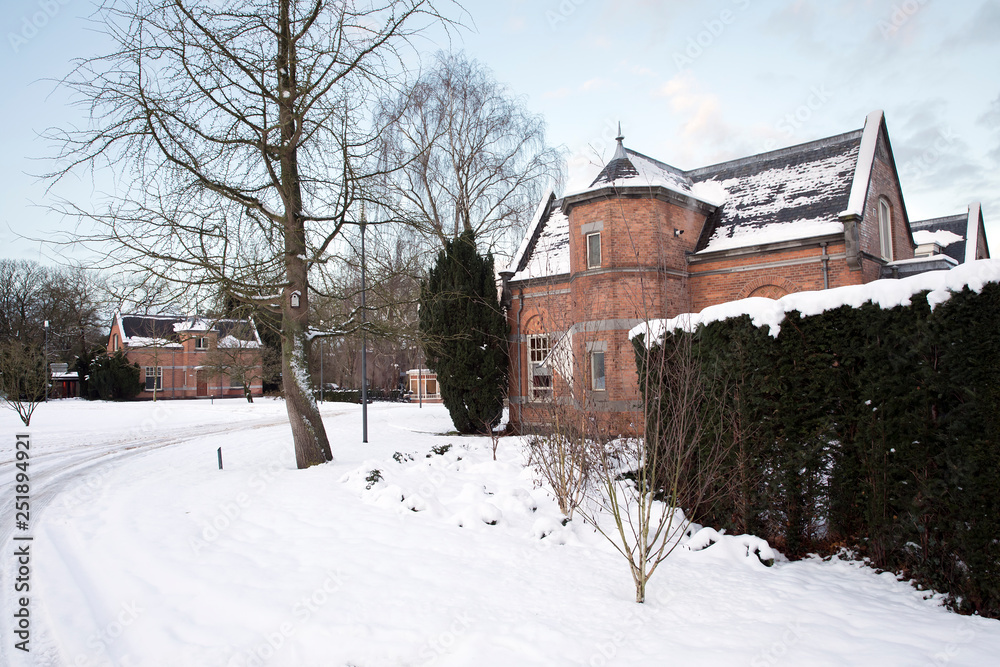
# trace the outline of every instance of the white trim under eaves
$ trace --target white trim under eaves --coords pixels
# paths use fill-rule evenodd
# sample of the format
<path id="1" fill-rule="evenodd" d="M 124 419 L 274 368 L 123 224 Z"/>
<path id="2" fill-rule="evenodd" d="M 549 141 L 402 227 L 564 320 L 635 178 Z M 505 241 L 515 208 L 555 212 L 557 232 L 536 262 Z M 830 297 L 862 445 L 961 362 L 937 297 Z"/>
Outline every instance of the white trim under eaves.
<path id="1" fill-rule="evenodd" d="M 965 259 L 966 263 L 975 261 L 977 256 L 978 250 L 979 222 L 981 211 L 981 204 L 978 202 L 973 202 L 969 206 L 967 229 L 966 236 Z"/>
<path id="2" fill-rule="evenodd" d="M 862 217 L 874 160 L 879 131 L 883 118 L 883 110 L 875 110 L 867 115 L 861 140 L 858 157 L 847 208 L 839 214 L 839 217 L 853 216 Z"/>

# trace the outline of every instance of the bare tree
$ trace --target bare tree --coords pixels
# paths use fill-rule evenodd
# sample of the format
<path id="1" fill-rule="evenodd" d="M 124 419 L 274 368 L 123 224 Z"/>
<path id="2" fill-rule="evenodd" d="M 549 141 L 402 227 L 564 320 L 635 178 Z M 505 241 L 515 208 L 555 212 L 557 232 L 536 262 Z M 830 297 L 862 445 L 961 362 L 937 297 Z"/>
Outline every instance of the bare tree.
<path id="1" fill-rule="evenodd" d="M 0 340 L 41 340 L 43 333 L 42 325 L 44 317 L 41 313 L 41 305 L 44 293 L 44 285 L 49 281 L 49 270 L 33 261 L 2 259 L 0 263 Z"/>
<path id="2" fill-rule="evenodd" d="M 185 0 L 104 1 L 96 18 L 117 46 L 112 54 L 80 61 L 66 82 L 90 113 L 93 129 L 51 132 L 62 147 L 59 170 L 51 175 L 54 184 L 67 174 L 113 166 L 119 183 L 109 203 L 95 210 L 67 203 L 62 210 L 85 219 L 95 231 L 73 239 L 104 255 L 104 265 L 133 268 L 172 281 L 188 293 L 223 293 L 281 314 L 282 383 L 300 469 L 333 459 L 327 435 L 309 386 L 309 346 L 319 332 L 310 328 L 311 274 L 319 271 L 335 252 L 342 229 L 359 221 L 356 213 L 371 181 L 384 178 L 385 165 L 374 158 L 380 129 L 371 121 L 375 97 L 393 85 L 407 40 L 424 27 L 445 21 L 432 0 L 394 0 L 346 2 L 327 0 L 246 0 L 242 2 L 201 3 Z"/>
<path id="3" fill-rule="evenodd" d="M 232 337 L 228 339 L 219 341 L 209 353 L 205 366 L 221 379 L 224 375 L 230 379 L 230 385 L 235 387 L 237 382 L 242 386 L 244 395 L 248 402 L 253 403 L 251 388 L 254 382 L 263 382 L 263 357 L 270 351 L 256 342 Z"/>
<path id="4" fill-rule="evenodd" d="M 39 345 L 12 339 L 0 342 L 0 397 L 6 406 L 16 412 L 25 426 L 29 426 L 32 415 L 39 403 L 45 400 L 48 378 L 43 351 Z"/>
<path id="5" fill-rule="evenodd" d="M 546 144 L 543 119 L 526 111 L 523 101 L 495 80 L 490 69 L 462 54 L 438 53 L 435 64 L 397 98 L 386 102 L 382 113 L 388 124 L 383 143 L 389 162 L 408 165 L 388 182 L 393 198 L 401 204 L 405 218 L 438 246 L 466 231 L 473 231 L 481 245 L 500 251 L 504 243 L 518 241 L 546 186 L 561 177 L 562 153 Z"/>

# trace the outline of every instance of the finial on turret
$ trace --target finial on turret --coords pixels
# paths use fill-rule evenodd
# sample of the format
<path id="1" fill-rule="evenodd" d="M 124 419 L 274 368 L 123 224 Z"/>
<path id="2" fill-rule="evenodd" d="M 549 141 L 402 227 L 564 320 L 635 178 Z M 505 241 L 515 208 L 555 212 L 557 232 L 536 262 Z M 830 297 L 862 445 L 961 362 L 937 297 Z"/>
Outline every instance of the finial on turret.
<path id="1" fill-rule="evenodd" d="M 615 153 L 612 159 L 623 159 L 627 158 L 623 144 L 624 137 L 622 133 L 620 120 L 618 123 L 618 136 L 615 138 L 618 144 L 616 148 Z"/>

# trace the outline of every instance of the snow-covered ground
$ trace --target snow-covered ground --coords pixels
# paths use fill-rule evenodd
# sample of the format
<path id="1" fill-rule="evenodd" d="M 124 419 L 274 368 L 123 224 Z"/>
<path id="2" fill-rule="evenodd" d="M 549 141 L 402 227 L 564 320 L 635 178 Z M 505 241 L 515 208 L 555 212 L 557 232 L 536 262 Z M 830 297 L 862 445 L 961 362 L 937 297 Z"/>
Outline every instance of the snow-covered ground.
<path id="1" fill-rule="evenodd" d="M 14 558 L 14 435 L 24 432 L 12 411 L 0 411 L 0 491 L 4 620 L 0 665 L 300 666 L 493 665 L 978 665 L 995 664 L 1000 653 L 1000 621 L 954 615 L 896 578 L 846 561 L 780 561 L 769 569 L 728 539 L 701 551 L 676 550 L 651 579 L 646 605 L 637 605 L 625 561 L 591 528 L 578 520 L 562 527 L 556 504 L 525 468 L 520 440 L 504 437 L 494 463 L 488 439 L 442 435 L 452 428 L 444 407 L 373 403 L 369 410 L 369 444 L 361 444 L 360 405 L 326 404 L 322 408 L 337 461 L 297 472 L 282 402 L 233 400 L 111 404 L 61 400 L 39 407 L 31 432 L 31 654 L 15 650 L 12 631 Z M 216 451 L 222 447 L 225 469 L 218 471 Z"/>

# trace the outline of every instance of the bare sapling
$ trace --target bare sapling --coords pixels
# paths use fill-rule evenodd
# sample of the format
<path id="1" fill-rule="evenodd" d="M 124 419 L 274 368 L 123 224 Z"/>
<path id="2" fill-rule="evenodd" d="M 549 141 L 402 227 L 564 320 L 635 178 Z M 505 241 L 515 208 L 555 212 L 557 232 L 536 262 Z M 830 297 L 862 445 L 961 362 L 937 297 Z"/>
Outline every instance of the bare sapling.
<path id="1" fill-rule="evenodd" d="M 562 427 L 568 420 L 568 416 L 556 414 L 553 429 L 541 434 L 534 434 L 527 436 L 526 441 L 529 451 L 529 464 L 549 485 L 563 515 L 570 521 L 573 517 L 574 512 L 583 500 L 590 480 L 593 463 L 592 447 L 586 436 L 585 415 L 579 414 L 581 428 L 575 430 Z"/>
<path id="2" fill-rule="evenodd" d="M 597 449 L 594 469 L 595 483 L 581 512 L 627 561 L 634 584 L 636 603 L 645 602 L 647 584 L 659 566 L 677 547 L 693 522 L 692 510 L 705 502 L 714 484 L 724 453 L 722 439 L 708 435 L 707 426 L 711 411 L 706 411 L 708 394 L 692 347 L 691 334 L 679 333 L 674 339 L 646 349 L 646 371 L 643 378 L 645 437 L 622 436 Z"/>

